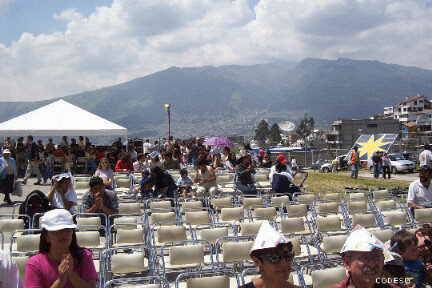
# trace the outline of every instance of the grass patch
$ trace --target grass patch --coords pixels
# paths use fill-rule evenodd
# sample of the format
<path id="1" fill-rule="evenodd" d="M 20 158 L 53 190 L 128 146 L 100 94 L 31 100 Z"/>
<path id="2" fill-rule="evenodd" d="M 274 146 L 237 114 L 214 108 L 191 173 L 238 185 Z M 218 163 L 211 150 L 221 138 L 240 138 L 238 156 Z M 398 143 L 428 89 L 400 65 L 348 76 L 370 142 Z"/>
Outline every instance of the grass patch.
<path id="1" fill-rule="evenodd" d="M 322 192 L 327 193 L 344 192 L 346 187 L 354 187 L 367 189 L 371 188 L 376 189 L 378 188 L 389 189 L 400 187 L 401 188 L 408 188 L 410 181 L 397 180 L 379 179 L 363 178 L 353 179 L 348 175 L 341 173 L 338 174 L 334 173 L 329 173 L 309 172 L 308 178 L 304 184 L 304 187 L 309 191 L 315 193 Z M 304 177 L 297 176 L 295 181 L 298 185 Z"/>

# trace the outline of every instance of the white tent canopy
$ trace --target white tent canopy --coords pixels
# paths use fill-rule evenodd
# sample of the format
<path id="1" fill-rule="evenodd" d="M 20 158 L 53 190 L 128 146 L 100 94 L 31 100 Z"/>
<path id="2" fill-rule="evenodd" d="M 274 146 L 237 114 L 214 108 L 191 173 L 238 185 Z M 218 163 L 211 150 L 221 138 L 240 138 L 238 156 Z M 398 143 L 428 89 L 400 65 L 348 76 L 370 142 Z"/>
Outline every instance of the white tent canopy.
<path id="1" fill-rule="evenodd" d="M 94 136 L 111 137 L 115 136 L 123 138 L 127 138 L 127 129 L 78 107 L 71 104 L 63 100 L 62 99 L 7 121 L 0 124 L 0 135 L 5 136 L 24 136 L 29 135 L 41 137 L 66 136 L 82 136 L 89 137 Z"/>

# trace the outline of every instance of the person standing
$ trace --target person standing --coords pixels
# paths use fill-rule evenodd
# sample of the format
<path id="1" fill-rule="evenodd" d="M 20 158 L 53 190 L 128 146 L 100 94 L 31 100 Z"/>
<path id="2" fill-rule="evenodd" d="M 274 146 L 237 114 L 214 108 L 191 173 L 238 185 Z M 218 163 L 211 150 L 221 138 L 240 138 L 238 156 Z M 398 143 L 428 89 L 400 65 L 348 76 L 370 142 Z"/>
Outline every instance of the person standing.
<path id="1" fill-rule="evenodd" d="M 432 153 L 431 148 L 429 144 L 425 144 L 424 146 L 424 150 L 419 154 L 419 161 L 420 167 L 425 166 L 432 166 Z"/>
<path id="2" fill-rule="evenodd" d="M 388 154 L 386 153 L 384 153 L 382 157 L 383 173 L 383 178 L 386 179 L 386 175 L 389 180 L 391 177 L 391 162 Z"/>
<path id="3" fill-rule="evenodd" d="M 33 143 L 33 138 L 30 134 L 27 138 L 26 146 L 26 150 L 28 157 L 28 162 L 24 179 L 23 180 L 23 184 L 26 184 L 28 179 L 33 174 L 31 173 L 35 173 L 37 178 L 37 182 L 33 184 L 38 185 L 42 184 L 41 183 L 42 176 L 39 167 L 40 161 L 39 154 L 39 150 L 37 145 L 34 141 Z"/>
<path id="4" fill-rule="evenodd" d="M 350 157 L 351 167 L 351 178 L 356 179 L 358 178 L 358 174 L 360 167 L 360 157 L 357 146 L 356 146 L 352 149 Z"/>
<path id="5" fill-rule="evenodd" d="M 16 164 L 15 160 L 11 156 L 11 151 L 8 149 L 4 149 L 2 155 L 3 155 L 0 159 L 0 188 L 1 192 L 5 194 L 4 198 L 4 202 L 10 205 L 14 203 L 10 200 L 10 194 L 12 194 L 17 175 L 17 171 Z"/>
<path id="6" fill-rule="evenodd" d="M 15 150 L 16 156 L 15 158 L 17 166 L 17 176 L 19 177 L 23 177 L 25 172 L 26 166 L 26 160 L 25 149 L 23 141 L 24 141 L 23 137 L 19 137 L 16 144 Z"/>
<path id="7" fill-rule="evenodd" d="M 374 178 L 378 179 L 380 174 L 382 165 L 381 152 L 377 151 L 375 153 L 374 151 L 372 158 L 373 166 Z"/>

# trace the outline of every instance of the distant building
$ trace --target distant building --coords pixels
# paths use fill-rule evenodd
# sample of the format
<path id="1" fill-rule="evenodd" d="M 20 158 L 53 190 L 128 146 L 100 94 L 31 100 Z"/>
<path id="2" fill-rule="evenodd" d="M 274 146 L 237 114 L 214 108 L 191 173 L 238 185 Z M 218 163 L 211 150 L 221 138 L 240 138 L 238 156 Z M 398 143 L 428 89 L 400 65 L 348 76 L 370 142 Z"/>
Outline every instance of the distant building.
<path id="1" fill-rule="evenodd" d="M 412 122 L 416 121 L 419 114 L 426 110 L 432 109 L 432 103 L 423 95 L 419 95 L 408 97 L 406 98 L 394 107 L 393 117 L 402 123 Z"/>
<path id="2" fill-rule="evenodd" d="M 392 106 L 388 106 L 390 107 L 384 107 L 384 112 L 383 114 L 385 118 L 391 117 L 392 118 L 393 118 L 394 112 L 394 107 Z"/>
<path id="3" fill-rule="evenodd" d="M 333 122 L 331 132 L 327 134 L 327 141 L 326 141 L 330 148 L 337 149 L 347 149 L 351 148 L 353 144 L 361 134 L 378 134 L 389 133 L 398 134 L 400 133 L 401 125 L 399 121 L 394 119 L 345 119 L 341 120 L 337 120 Z"/>

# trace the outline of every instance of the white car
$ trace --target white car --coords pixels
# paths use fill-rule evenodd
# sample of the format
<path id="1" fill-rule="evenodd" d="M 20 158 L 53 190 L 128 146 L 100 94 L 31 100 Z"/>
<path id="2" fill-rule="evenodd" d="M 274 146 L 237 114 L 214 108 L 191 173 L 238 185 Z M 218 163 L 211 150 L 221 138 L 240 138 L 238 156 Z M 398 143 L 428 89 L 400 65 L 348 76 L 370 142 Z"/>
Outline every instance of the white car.
<path id="1" fill-rule="evenodd" d="M 391 167 L 392 171 L 393 174 L 397 173 L 406 172 L 413 173 L 415 169 L 415 164 L 413 161 L 405 159 L 402 154 L 396 153 L 393 154 L 389 154 L 389 156 L 392 168 Z"/>

